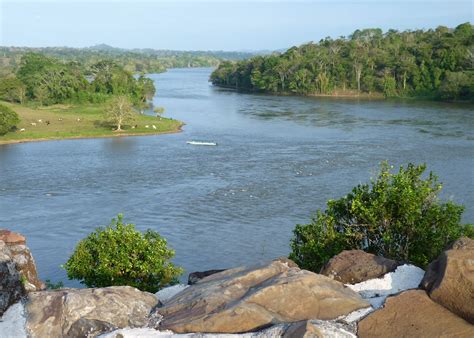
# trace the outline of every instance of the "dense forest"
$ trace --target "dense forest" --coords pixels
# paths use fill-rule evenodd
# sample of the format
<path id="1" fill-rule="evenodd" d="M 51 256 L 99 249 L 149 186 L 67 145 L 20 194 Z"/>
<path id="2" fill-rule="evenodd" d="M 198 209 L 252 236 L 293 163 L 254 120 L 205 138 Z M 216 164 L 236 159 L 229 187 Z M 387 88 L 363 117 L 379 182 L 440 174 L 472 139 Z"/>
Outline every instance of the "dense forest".
<path id="1" fill-rule="evenodd" d="M 254 56 L 250 53 L 238 52 L 210 51 L 177 51 L 167 50 L 137 49 L 129 50 L 117 48 L 102 44 L 96 46 L 85 48 L 51 47 L 38 48 L 20 47 L 0 47 L 0 76 L 5 76 L 15 72 L 20 65 L 21 59 L 25 54 L 32 53 L 39 53 L 56 59 L 64 63 L 71 62 L 76 62 L 85 69 L 102 60 L 111 60 L 131 73 L 157 73 L 162 72 L 169 68 L 200 67 L 214 67 L 218 65 L 221 60 L 240 60 Z"/>
<path id="2" fill-rule="evenodd" d="M 326 38 L 317 43 L 310 43 L 297 47 L 292 47 L 285 52 L 264 56 L 256 56 L 247 60 L 222 62 L 218 68 L 211 74 L 211 80 L 214 85 L 258 92 L 306 95 L 376 95 L 388 97 L 419 97 L 438 98 L 448 100 L 474 100 L 474 29 L 470 23 L 464 23 L 453 29 L 441 26 L 435 29 L 398 32 L 393 30 L 383 33 L 381 29 L 371 29 L 357 30 L 350 36 L 336 39 Z"/>
<path id="3" fill-rule="evenodd" d="M 153 81 L 143 76 L 136 76 L 114 61 L 104 60 L 85 66 L 75 61 L 64 62 L 58 59 L 35 53 L 27 53 L 22 56 L 15 73 L 0 78 L 0 100 L 23 104 L 27 101 L 42 105 L 46 105 L 62 103 L 102 103 L 117 95 L 126 95 L 136 107 L 143 109 L 147 104 L 147 100 L 151 99 L 155 92 Z"/>

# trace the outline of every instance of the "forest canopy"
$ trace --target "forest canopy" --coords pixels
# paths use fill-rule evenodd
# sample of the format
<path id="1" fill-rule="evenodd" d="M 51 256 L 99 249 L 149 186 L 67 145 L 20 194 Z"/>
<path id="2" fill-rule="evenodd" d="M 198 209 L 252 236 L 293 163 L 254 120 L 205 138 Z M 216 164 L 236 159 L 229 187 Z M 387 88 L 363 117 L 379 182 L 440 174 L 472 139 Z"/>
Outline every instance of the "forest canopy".
<path id="1" fill-rule="evenodd" d="M 128 96 L 135 106 L 141 108 L 154 96 L 155 88 L 152 80 L 143 76 L 137 77 L 112 60 L 102 60 L 87 67 L 84 67 L 76 62 L 72 61 L 66 63 L 51 57 L 36 53 L 28 53 L 23 56 L 15 73 L 0 79 L 0 99 L 11 102 L 22 104 L 25 100 L 34 102 L 40 105 L 46 105 L 62 103 L 82 103 L 86 102 L 97 103 L 107 101 L 111 96 L 124 95 Z"/>
<path id="2" fill-rule="evenodd" d="M 361 95 L 382 94 L 386 97 L 408 97 L 412 96 L 444 99 L 449 100 L 474 100 L 474 29 L 470 23 L 464 23 L 453 29 L 441 26 L 428 30 L 402 31 L 390 30 L 385 33 L 380 28 L 357 30 L 349 36 L 336 39 L 326 38 L 317 43 L 310 42 L 299 47 L 292 47 L 285 52 L 264 56 L 257 56 L 246 60 L 234 62 L 230 61 L 223 62 L 211 75 L 211 80 L 214 85 L 250 91 L 304 95 Z"/>

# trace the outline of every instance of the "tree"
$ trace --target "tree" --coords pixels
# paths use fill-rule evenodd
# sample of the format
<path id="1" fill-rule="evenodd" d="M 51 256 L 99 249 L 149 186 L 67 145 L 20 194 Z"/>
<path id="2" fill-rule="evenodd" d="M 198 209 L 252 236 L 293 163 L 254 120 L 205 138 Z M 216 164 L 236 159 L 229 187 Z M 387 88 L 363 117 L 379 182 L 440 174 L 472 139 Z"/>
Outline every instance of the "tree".
<path id="1" fill-rule="evenodd" d="M 122 131 L 122 127 L 124 123 L 131 122 L 136 115 L 130 100 L 127 96 L 117 96 L 112 99 L 109 104 L 105 112 L 105 118 L 115 126 L 116 126 L 116 131 Z"/>
<path id="2" fill-rule="evenodd" d="M 348 195 L 337 200 L 328 200 L 326 211 L 319 211 L 309 224 L 297 225 L 294 230 L 294 236 L 291 242 L 292 251 L 290 256 L 300 267 L 317 272 L 330 258 L 343 250 L 358 249 L 396 260 L 408 262 L 424 267 L 439 255 L 448 244 L 463 235 L 474 236 L 473 225 L 464 225 L 460 224 L 463 207 L 450 201 L 443 203 L 437 197 L 443 187 L 431 171 L 426 179 L 421 178 L 427 165 L 416 166 L 410 163 L 406 168 L 401 167 L 395 175 L 385 161 L 376 179 L 372 180 L 371 185 L 365 184 L 356 186 Z"/>
<path id="3" fill-rule="evenodd" d="M 104 287 L 118 285 L 129 285 L 144 291 L 155 292 L 173 282 L 184 271 L 169 261 L 174 255 L 174 251 L 168 248 L 166 240 L 154 231 L 148 230 L 143 234 L 135 229 L 134 224 L 123 224 L 123 215 L 119 214 L 117 220 L 113 219 L 110 225 L 106 227 L 100 227 L 78 243 L 74 252 L 64 266 L 70 279 L 77 279 L 88 287 Z"/>
<path id="4" fill-rule="evenodd" d="M 157 114 L 157 117 L 161 117 L 164 113 L 165 112 L 165 108 L 163 107 L 156 107 L 152 110 Z"/>
<path id="5" fill-rule="evenodd" d="M 3 135 L 15 129 L 17 125 L 20 121 L 18 114 L 14 111 L 8 107 L 2 104 L 0 104 L 0 135 Z"/>
<path id="6" fill-rule="evenodd" d="M 41 104 L 48 104 L 61 103 L 70 99 L 79 92 L 85 90 L 87 86 L 87 82 L 82 73 L 78 69 L 76 64 L 64 64 L 55 59 L 49 58 L 39 54 L 30 53 L 22 57 L 21 63 L 17 73 L 17 77 L 26 87 L 26 95 L 31 98 L 40 101 Z"/>
<path id="7" fill-rule="evenodd" d="M 396 82 L 393 76 L 388 72 L 384 75 L 383 82 L 383 92 L 386 98 L 387 97 L 393 97 L 397 96 L 396 83 Z"/>
<path id="8" fill-rule="evenodd" d="M 458 99 L 469 99 L 474 100 L 474 74 L 472 73 L 470 74 L 466 72 L 447 72 L 446 76 L 442 83 L 439 90 L 439 94 L 441 98 L 453 100 Z"/>
<path id="9" fill-rule="evenodd" d="M 18 102 L 22 105 L 24 101 L 26 96 L 26 86 L 18 79 L 14 77 L 5 78 L 0 80 L 0 98 L 4 99 L 4 100 L 12 102 Z"/>

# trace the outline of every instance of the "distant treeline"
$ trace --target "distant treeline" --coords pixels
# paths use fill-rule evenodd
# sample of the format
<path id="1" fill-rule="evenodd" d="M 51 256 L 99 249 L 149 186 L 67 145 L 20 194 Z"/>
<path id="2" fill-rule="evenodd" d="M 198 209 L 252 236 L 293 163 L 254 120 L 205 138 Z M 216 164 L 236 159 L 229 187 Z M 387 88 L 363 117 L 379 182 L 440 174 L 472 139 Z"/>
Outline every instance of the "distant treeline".
<path id="1" fill-rule="evenodd" d="M 75 61 L 66 62 L 37 53 L 27 53 L 22 56 L 15 72 L 0 78 L 0 100 L 15 102 L 22 104 L 26 101 L 41 105 L 46 105 L 62 103 L 83 103 L 87 102 L 96 103 L 104 102 L 116 95 L 126 95 L 136 107 L 143 109 L 147 104 L 147 100 L 151 99 L 156 91 L 152 80 L 143 76 L 134 77 L 132 73 L 114 61 L 109 60 L 101 61 L 85 66 Z"/>
<path id="2" fill-rule="evenodd" d="M 85 69 L 98 62 L 104 60 L 111 60 L 128 71 L 134 73 L 159 73 L 164 71 L 169 68 L 200 67 L 215 67 L 223 60 L 240 60 L 254 56 L 250 53 L 238 52 L 210 51 L 176 51 L 168 50 L 136 49 L 130 50 L 112 47 L 105 45 L 98 45 L 93 47 L 83 48 L 53 47 L 36 48 L 22 47 L 0 47 L 0 76 L 4 76 L 15 72 L 20 65 L 21 59 L 26 53 L 38 53 L 55 58 L 62 62 L 66 63 L 72 61 L 76 62 Z"/>
<path id="3" fill-rule="evenodd" d="M 374 93 L 388 97 L 408 97 L 412 96 L 456 100 L 474 100 L 474 29 L 470 23 L 464 23 L 453 29 L 441 26 L 435 29 L 398 32 L 393 30 L 383 33 L 381 29 L 371 29 L 357 30 L 347 38 L 343 37 L 336 39 L 326 38 L 317 43 L 310 43 L 297 47 L 292 47 L 285 52 L 264 56 L 256 56 L 244 61 L 232 62 L 222 62 L 210 77 L 214 85 L 234 88 L 248 91 L 306 95 L 365 95 Z"/>

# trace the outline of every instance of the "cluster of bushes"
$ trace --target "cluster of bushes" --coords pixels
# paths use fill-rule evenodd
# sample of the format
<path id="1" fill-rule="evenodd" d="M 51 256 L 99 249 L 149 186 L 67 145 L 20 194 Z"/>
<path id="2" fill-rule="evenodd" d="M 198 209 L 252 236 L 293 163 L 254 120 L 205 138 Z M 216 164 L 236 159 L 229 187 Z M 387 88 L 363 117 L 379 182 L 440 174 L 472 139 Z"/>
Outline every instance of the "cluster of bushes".
<path id="1" fill-rule="evenodd" d="M 153 97 L 155 88 L 152 80 L 141 76 L 137 78 L 113 61 L 99 61 L 86 68 L 76 62 L 65 63 L 53 58 L 38 53 L 28 53 L 23 56 L 15 74 L 0 79 L 0 99 L 11 102 L 23 103 L 28 100 L 43 105 L 71 102 L 79 103 L 90 102 L 96 103 L 104 102 L 114 95 L 128 95 L 133 103 L 140 108 L 146 105 L 147 100 Z"/>
<path id="2" fill-rule="evenodd" d="M 387 97 L 400 96 L 417 96 L 438 97 L 444 99 L 453 99 L 474 100 L 474 73 L 472 69 L 472 46 L 474 39 L 474 29 L 470 23 L 464 23 L 453 29 L 441 26 L 433 30 L 421 30 L 400 32 L 393 30 L 383 33 L 380 28 L 357 30 L 347 38 L 343 37 L 336 39 L 326 38 L 317 43 L 310 43 L 297 47 L 292 47 L 282 54 L 276 53 L 266 56 L 259 56 L 239 62 L 223 62 L 211 75 L 212 84 L 245 90 L 278 93 L 313 94 L 329 94 L 337 92 L 371 93 L 375 92 L 382 93 Z"/>
<path id="3" fill-rule="evenodd" d="M 129 285 L 145 291 L 156 292 L 162 287 L 176 282 L 178 276 L 182 273 L 182 269 L 173 265 L 169 260 L 174 256 L 174 251 L 168 248 L 166 240 L 154 231 L 148 230 L 143 234 L 135 229 L 134 224 L 124 224 L 122 215 L 118 214 L 118 220 L 113 219 L 109 226 L 97 229 L 86 238 L 80 241 L 72 255 L 64 266 L 70 279 L 77 279 L 88 287 L 102 287 L 118 285 Z"/>
<path id="4" fill-rule="evenodd" d="M 344 250 L 359 249 L 378 255 L 424 267 L 438 256 L 447 245 L 461 236 L 474 237 L 474 229 L 472 225 L 461 225 L 461 218 L 464 208 L 450 201 L 441 202 L 438 197 L 442 187 L 435 175 L 430 172 L 426 178 L 421 178 L 427 166 L 410 164 L 405 168 L 401 166 L 397 173 L 392 173 L 387 162 L 381 164 L 380 174 L 370 183 L 356 186 L 348 195 L 337 200 L 329 200 L 326 210 L 317 212 L 310 223 L 296 226 L 291 244 L 292 251 L 290 256 L 300 267 L 317 272 L 330 258 Z"/>

